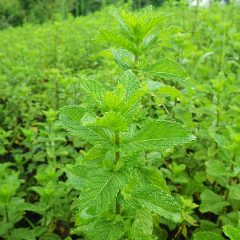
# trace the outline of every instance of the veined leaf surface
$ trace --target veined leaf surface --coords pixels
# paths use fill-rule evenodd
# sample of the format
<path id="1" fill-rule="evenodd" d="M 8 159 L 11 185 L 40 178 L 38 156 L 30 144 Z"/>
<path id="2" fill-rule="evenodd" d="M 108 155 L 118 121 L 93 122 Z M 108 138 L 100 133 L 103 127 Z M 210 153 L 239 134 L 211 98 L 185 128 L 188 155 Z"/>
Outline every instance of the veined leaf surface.
<path id="1" fill-rule="evenodd" d="M 145 72 L 161 78 L 167 80 L 179 81 L 183 81 L 189 78 L 188 74 L 184 68 L 179 64 L 176 62 L 172 60 L 166 59 L 162 59 L 155 64 L 147 67 L 144 69 L 142 70 Z"/>
<path id="2" fill-rule="evenodd" d="M 231 239 L 229 240 L 239 240 L 240 238 L 240 227 L 236 228 L 230 225 L 227 225 L 223 227 L 223 230 L 226 236 L 227 236 Z"/>
<path id="3" fill-rule="evenodd" d="M 180 124 L 175 122 L 162 120 L 148 120 L 140 130 L 136 131 L 136 134 L 129 138 L 125 147 L 130 149 L 143 150 L 158 150 L 165 149 L 186 143 L 187 143 L 195 139 L 195 138 L 191 131 Z"/>
<path id="4" fill-rule="evenodd" d="M 95 209 L 96 213 L 100 213 L 107 209 L 111 205 L 115 205 L 115 200 L 118 192 L 123 185 L 124 185 L 128 178 L 128 172 L 113 171 L 101 170 L 96 170 L 91 173 L 88 177 L 88 181 L 86 183 L 86 187 L 83 191 L 80 196 L 80 200 L 79 209 L 80 211 L 90 207 Z"/>
<path id="5" fill-rule="evenodd" d="M 149 184 L 145 186 L 137 188 L 137 189 L 132 192 L 132 197 L 139 205 L 143 206 L 149 210 L 167 219 L 169 219 L 175 222 L 179 222 L 181 219 L 181 211 L 180 207 L 177 203 L 172 196 L 163 191 L 160 190 L 160 189 Z"/>
<path id="6" fill-rule="evenodd" d="M 224 239 L 221 235 L 208 231 L 201 231 L 203 232 L 199 232 L 195 234 L 194 235 L 193 240 L 224 240 Z"/>
<path id="7" fill-rule="evenodd" d="M 85 111 L 86 112 L 84 108 L 83 108 L 79 106 L 73 105 L 71 106 L 67 106 L 60 109 L 60 113 L 59 120 L 63 127 L 71 133 L 78 136 L 83 139 L 88 141 L 89 143 L 100 144 L 104 145 L 111 142 L 110 137 L 108 132 L 100 127 L 96 126 L 83 126 L 82 119 L 84 115 Z"/>

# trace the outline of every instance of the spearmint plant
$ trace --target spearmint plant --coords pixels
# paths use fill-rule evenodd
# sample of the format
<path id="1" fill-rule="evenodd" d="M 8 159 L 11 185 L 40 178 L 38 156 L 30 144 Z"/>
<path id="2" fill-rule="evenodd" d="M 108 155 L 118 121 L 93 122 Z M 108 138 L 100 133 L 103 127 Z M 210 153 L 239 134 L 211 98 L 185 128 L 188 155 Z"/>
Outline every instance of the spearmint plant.
<path id="1" fill-rule="evenodd" d="M 141 99 L 149 90 L 145 87 L 141 86 L 132 72 L 126 72 L 115 89 L 108 91 L 100 83 L 93 80 L 85 80 L 82 84 L 82 88 L 86 93 L 94 101 L 97 108 L 97 114 L 94 108 L 85 105 L 75 106 L 67 106 L 61 109 L 60 120 L 62 124 L 67 130 L 93 145 L 80 164 L 72 169 L 75 175 L 76 184 L 82 188 L 77 206 L 78 220 L 81 226 L 76 229 L 81 232 L 85 233 L 88 239 L 120 239 L 125 236 L 129 239 L 136 239 L 136 237 L 152 237 L 152 212 L 175 222 L 181 221 L 181 209 L 170 193 L 166 184 L 158 169 L 149 166 L 145 157 L 145 151 L 164 150 L 191 141 L 194 137 L 190 131 L 178 123 L 154 119 L 146 119 L 141 122 L 135 122 L 135 116 L 139 113 L 138 109 Z M 146 229 L 141 227 L 146 224 Z"/>
<path id="2" fill-rule="evenodd" d="M 82 235 L 91 240 L 142 239 L 157 239 L 154 230 L 154 216 L 159 216 L 173 222 L 182 222 L 181 208 L 175 199 L 171 196 L 170 191 L 160 171 L 148 162 L 147 153 L 154 151 L 164 151 L 170 148 L 192 141 L 194 137 L 190 130 L 176 122 L 149 118 L 139 118 L 144 110 L 141 101 L 143 97 L 147 97 L 152 90 L 152 84 L 146 81 L 140 81 L 137 76 L 139 71 L 144 71 L 168 80 L 178 80 L 186 74 L 178 64 L 167 60 L 161 61 L 156 65 L 148 67 L 140 67 L 140 57 L 145 47 L 156 41 L 157 37 L 150 33 L 159 22 L 158 17 L 148 20 L 144 12 L 139 19 L 131 13 L 123 18 L 117 15 L 120 20 L 121 33 L 108 32 L 106 36 L 112 36 L 111 41 L 116 37 L 115 44 L 125 48 L 112 50 L 116 60 L 125 71 L 115 87 L 110 89 L 98 81 L 87 79 L 81 80 L 81 89 L 85 97 L 82 104 L 63 107 L 60 111 L 59 119 L 62 126 L 72 134 L 77 136 L 87 143 L 88 149 L 82 159 L 68 169 L 68 178 L 72 186 L 79 191 L 79 197 L 74 204 L 76 212 L 76 227 L 73 232 Z"/>
<path id="3" fill-rule="evenodd" d="M 98 39 L 111 44 L 111 48 L 109 50 L 116 63 L 125 71 L 130 69 L 138 76 L 139 80 L 146 83 L 150 89 L 150 93 L 151 97 L 144 98 L 143 102 L 146 109 L 148 105 L 154 105 L 154 108 L 148 110 L 150 116 L 156 116 L 160 109 L 163 109 L 165 113 L 169 113 L 168 109 L 165 104 L 172 106 L 182 98 L 182 93 L 174 86 L 190 77 L 183 67 L 175 61 L 164 56 L 164 53 L 157 57 L 152 57 L 153 53 L 155 49 L 164 46 L 169 36 L 173 36 L 178 29 L 173 26 L 162 27 L 165 23 L 168 16 L 165 14 L 156 14 L 150 6 L 138 12 L 129 12 L 123 11 L 119 12 L 112 10 L 111 13 L 113 17 L 117 20 L 119 27 L 118 29 L 109 29 L 103 28 L 99 30 Z M 166 96 L 175 100 L 171 103 L 166 103 Z M 156 106 L 159 110 L 153 110 Z M 170 82 L 174 84 L 169 85 Z"/>
<path id="4" fill-rule="evenodd" d="M 127 12 L 123 11 L 119 12 L 112 10 L 112 14 L 119 24 L 119 29 L 113 30 L 103 28 L 99 30 L 99 38 L 109 43 L 113 46 L 110 50 L 114 59 L 119 65 L 124 70 L 132 69 L 134 73 L 146 81 L 146 76 L 151 79 L 156 79 L 179 81 L 187 79 L 188 75 L 184 68 L 176 62 L 165 57 L 164 54 L 156 59 L 149 58 L 147 53 L 163 43 L 166 38 L 177 30 L 175 27 L 171 26 L 166 28 L 160 29 L 158 28 L 164 23 L 167 16 L 166 14 L 156 15 L 150 6 L 138 12 Z M 163 83 L 162 83 L 157 85 L 162 87 Z"/>

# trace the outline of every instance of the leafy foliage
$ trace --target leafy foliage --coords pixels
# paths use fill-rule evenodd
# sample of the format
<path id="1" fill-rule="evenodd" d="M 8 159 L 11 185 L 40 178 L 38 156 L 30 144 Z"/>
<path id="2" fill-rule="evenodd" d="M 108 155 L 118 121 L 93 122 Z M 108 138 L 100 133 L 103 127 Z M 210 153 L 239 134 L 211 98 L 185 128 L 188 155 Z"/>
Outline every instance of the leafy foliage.
<path id="1" fill-rule="evenodd" d="M 61 108 L 59 120 L 62 126 L 72 133 L 77 135 L 82 139 L 101 148 L 105 149 L 100 162 L 90 162 L 86 159 L 92 167 L 87 167 L 84 175 L 74 176 L 81 182 L 82 190 L 79 198 L 79 202 L 76 205 L 78 214 L 82 214 L 87 211 L 92 217 L 91 221 L 98 221 L 100 216 L 105 223 L 108 219 L 106 214 L 127 214 L 124 201 L 127 201 L 127 205 L 137 209 L 143 206 L 151 212 L 176 222 L 181 221 L 181 211 L 179 206 L 175 200 L 170 195 L 165 182 L 156 171 L 146 168 L 142 168 L 141 172 L 137 171 L 138 168 L 146 163 L 144 159 L 131 159 L 134 152 L 140 153 L 146 150 L 158 150 L 173 147 L 193 140 L 194 138 L 191 132 L 180 124 L 168 121 L 149 120 L 144 122 L 144 124 L 139 131 L 137 124 L 133 117 L 131 121 L 126 119 L 125 115 L 126 107 L 137 111 L 137 108 L 131 108 L 136 104 L 132 99 L 141 88 L 140 85 L 135 85 L 135 78 L 131 79 L 127 74 L 128 82 L 126 85 L 126 89 L 122 89 L 121 80 L 119 85 L 111 91 L 103 91 L 104 87 L 94 82 L 90 81 L 84 87 L 89 95 L 98 100 L 96 105 L 101 116 L 92 117 L 89 122 L 86 114 L 94 115 L 89 109 L 79 106 L 69 106 Z M 107 223 L 101 226 L 100 239 L 103 239 L 102 234 L 106 239 L 109 234 L 115 236 L 118 232 L 112 224 L 112 223 Z M 136 183 L 130 187 L 129 182 L 134 182 L 143 174 L 149 179 L 148 183 L 142 180 L 140 185 Z M 99 91 L 91 92 L 93 84 L 101 90 L 101 98 L 95 98 L 95 96 L 99 96 Z M 130 169 L 125 162 L 126 161 L 134 161 Z M 85 163 L 76 166 L 85 169 Z M 92 155 L 96 154 L 96 158 L 98 158 L 98 152 L 92 151 Z M 89 238 L 92 239 L 92 234 L 86 233 Z M 151 171 L 155 174 L 149 177 Z M 118 104 L 121 103 L 123 98 L 125 104 Z M 104 229 L 109 224 L 109 229 Z M 100 170 L 95 170 L 96 166 Z M 114 232 L 108 233 L 112 229 Z M 73 186 L 76 184 L 74 179 Z M 131 89 L 128 93 L 127 89 Z M 96 228 L 94 226 L 91 231 Z"/>
<path id="2" fill-rule="evenodd" d="M 129 13 L 126 6 L 117 9 L 113 7 L 87 16 L 74 19 L 70 16 L 64 22 L 60 16 L 50 15 L 57 20 L 41 25 L 27 24 L 23 27 L 6 29 L 0 32 L 0 127 L 0 234 L 3 239 L 70 239 L 91 237 L 96 238 L 95 232 L 104 239 L 106 231 L 112 225 L 112 238 L 135 239 L 191 239 L 203 232 L 214 238 L 229 239 L 239 232 L 239 143 L 239 54 L 239 6 L 233 1 L 226 6 L 219 6 L 217 2 L 208 9 L 188 8 L 183 1 L 169 1 L 159 9 L 150 9 Z M 138 135 L 151 120 L 155 122 L 183 124 L 193 130 L 197 140 L 186 145 L 148 147 L 144 150 L 138 146 L 133 152 L 130 139 Z M 116 198 L 121 207 L 121 216 L 115 214 L 116 203 L 102 198 L 96 198 L 105 207 L 96 209 L 88 199 L 85 209 L 81 208 L 81 194 L 96 188 L 86 179 L 95 177 L 95 173 L 119 173 L 119 180 L 111 182 L 108 189 L 122 189 Z M 175 208 L 181 208 L 181 220 L 174 222 L 174 217 L 180 214 L 165 208 L 164 216 L 159 216 L 158 205 L 150 204 L 151 209 L 141 208 L 140 200 L 133 199 L 131 195 L 141 188 L 153 185 L 160 195 L 167 195 L 170 203 L 174 196 Z M 59 113 L 58 109 L 66 105 L 84 109 L 83 118 L 71 121 L 74 134 L 65 131 L 55 122 Z M 134 22 L 139 20 L 145 26 L 150 18 L 156 25 L 149 31 L 140 31 Z M 94 37 L 99 28 L 100 36 L 107 29 L 117 39 L 102 41 Z M 1 18 L 0 22 L 5 24 L 16 12 L 22 17 L 18 4 L 13 4 L 9 12 L 9 19 Z M 104 137 L 100 140 L 81 135 L 79 127 L 83 128 L 85 133 L 92 130 Z M 41 1 L 35 1 L 37 5 L 31 17 L 40 10 L 43 15 L 48 9 Z M 128 35 L 118 22 L 121 18 L 126 19 L 127 25 L 133 28 Z M 115 131 L 119 131 L 120 147 L 115 146 Z M 4 10 L 15 1 L 6 1 L 0 11 Z M 184 65 L 192 80 L 186 81 L 188 76 L 179 64 Z M 170 75 L 166 77 L 156 74 L 166 72 L 167 66 Z M 115 164 L 117 148 L 120 153 L 120 160 Z M 114 18 L 108 14 L 109 9 L 112 14 L 118 13 Z M 146 72 L 151 67 L 157 72 Z M 153 135 L 159 136 L 153 127 Z M 56 11 L 50 6 L 51 14 Z M 162 11 L 171 13 L 168 17 Z M 106 199 L 112 199 L 113 192 Z M 38 23 L 38 18 L 30 20 Z M 162 64 L 163 59 L 170 64 Z M 122 181 L 126 176 L 129 181 Z M 66 123 L 70 120 L 64 116 Z M 110 51 L 102 51 L 103 47 Z"/>

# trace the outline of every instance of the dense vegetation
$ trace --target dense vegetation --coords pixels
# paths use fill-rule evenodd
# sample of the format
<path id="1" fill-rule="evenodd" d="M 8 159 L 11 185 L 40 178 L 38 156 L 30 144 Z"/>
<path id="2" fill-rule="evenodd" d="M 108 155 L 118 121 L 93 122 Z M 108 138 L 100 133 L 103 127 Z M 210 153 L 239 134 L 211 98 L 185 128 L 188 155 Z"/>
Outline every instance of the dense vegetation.
<path id="1" fill-rule="evenodd" d="M 144 43 L 149 46 L 143 51 L 136 50 L 131 42 L 117 41 L 110 37 L 112 31 L 119 34 L 119 23 L 108 13 L 109 9 L 76 19 L 70 17 L 65 21 L 57 21 L 40 26 L 27 24 L 20 28 L 10 28 L 0 32 L 0 180 L 0 235 L 2 239 L 79 239 L 86 234 L 89 239 L 117 239 L 123 236 L 127 239 L 180 239 L 207 240 L 240 239 L 240 190 L 239 186 L 240 170 L 240 72 L 239 68 L 240 38 L 240 18 L 238 5 L 214 6 L 209 9 L 189 8 L 180 2 L 178 6 L 168 4 L 152 13 L 147 12 L 145 18 L 150 19 L 154 16 L 162 16 L 154 31 Z M 148 138 L 149 121 L 173 124 L 168 134 L 175 133 L 184 125 L 196 136 L 196 140 L 173 148 L 177 144 L 151 145 L 150 150 L 145 152 L 145 176 L 152 176 L 150 180 L 142 179 L 137 181 L 146 184 L 150 182 L 161 188 L 166 195 L 165 201 L 157 194 L 160 203 L 150 204 L 150 210 L 139 211 L 134 220 L 130 203 L 128 213 L 132 218 L 124 216 L 125 226 L 134 226 L 126 235 L 119 227 L 123 221 L 120 217 L 115 218 L 108 238 L 102 236 L 101 229 L 108 228 L 112 215 L 103 215 L 108 221 L 94 222 L 94 228 L 85 225 L 100 209 L 99 204 L 106 203 L 106 199 L 96 202 L 97 208 L 83 215 L 78 212 L 85 208 L 78 199 L 84 185 L 83 179 L 87 177 L 87 184 L 99 185 L 110 169 L 115 169 L 115 165 L 105 161 L 100 167 L 96 161 L 101 161 L 102 153 L 89 138 L 73 136 L 64 131 L 57 120 L 61 109 L 60 121 L 69 129 L 69 110 L 89 112 L 80 123 L 91 128 L 104 127 L 114 132 L 127 132 L 133 120 L 136 124 L 137 138 L 133 128 L 130 133 L 119 134 L 129 140 L 126 149 L 113 147 L 113 151 L 108 152 L 108 158 L 119 158 L 118 171 L 126 164 L 130 167 L 138 162 L 132 162 L 127 160 L 142 159 L 143 155 L 141 151 L 150 149 L 132 144 L 130 140 Z M 129 114 L 126 122 L 122 119 L 123 109 L 132 95 L 137 96 L 138 106 L 136 115 Z M 136 206 L 143 205 L 139 199 L 147 201 L 147 196 L 140 193 L 152 189 L 149 185 L 143 189 L 134 189 L 132 195 L 139 200 L 134 202 Z M 156 65 L 162 59 L 172 59 L 184 66 L 189 76 L 178 64 L 174 65 L 172 61 L 159 65 L 164 72 L 158 71 Z M 96 96 L 97 91 L 91 90 L 93 85 L 103 90 L 104 102 Z M 133 173 L 123 172 L 124 178 L 116 181 L 121 187 L 125 184 L 124 179 Z M 137 183 L 133 181 L 123 195 L 128 196 Z M 88 166 L 86 171 L 81 167 L 87 159 L 97 165 Z M 90 200 L 86 188 L 81 195 L 85 200 L 84 204 Z M 118 193 L 117 205 L 121 206 L 124 200 Z M 106 103 L 106 99 L 113 101 L 115 96 L 115 105 Z M 93 113 L 97 114 L 98 120 L 93 122 Z M 156 67 L 144 68 L 145 72 L 139 71 L 146 65 Z M 104 113 L 110 111 L 111 115 L 105 113 L 105 119 L 100 118 Z M 109 124 L 117 119 L 118 125 Z M 155 196 L 156 191 L 152 191 L 150 195 Z M 148 211 L 158 213 L 152 216 Z M 158 131 L 152 131 L 156 137 Z M 114 199 L 107 193 L 108 199 Z M 79 109 L 76 105 L 85 106 Z M 118 209 L 117 215 L 123 211 Z M 173 120 L 179 123 L 168 122 Z M 74 106 L 62 108 L 67 105 Z M 162 175 L 166 181 L 166 187 Z"/>
<path id="2" fill-rule="evenodd" d="M 70 16 L 75 16 L 86 15 L 97 10 L 99 10 L 111 4 L 120 5 L 124 3 L 128 3 L 133 9 L 137 9 L 150 4 L 157 6 L 161 5 L 165 1 L 163 0 L 103 0 L 43 0 L 0 0 L 0 30 L 12 26 L 17 26 L 21 25 L 26 22 L 37 23 L 42 23 L 47 21 L 61 18 L 62 19 L 66 19 Z"/>

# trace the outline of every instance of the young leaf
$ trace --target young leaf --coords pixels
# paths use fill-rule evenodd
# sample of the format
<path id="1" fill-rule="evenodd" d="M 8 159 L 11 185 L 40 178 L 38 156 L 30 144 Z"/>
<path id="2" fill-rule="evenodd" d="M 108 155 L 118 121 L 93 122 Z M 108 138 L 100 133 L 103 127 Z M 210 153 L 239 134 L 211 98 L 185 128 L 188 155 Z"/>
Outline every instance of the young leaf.
<path id="1" fill-rule="evenodd" d="M 166 59 L 162 59 L 157 63 L 153 65 L 146 67 L 143 71 L 154 76 L 159 77 L 166 80 L 181 81 L 183 81 L 189 78 L 188 74 L 184 68 L 181 65 L 174 61 L 164 58 Z"/>
<path id="2" fill-rule="evenodd" d="M 83 139 L 88 141 L 90 143 L 106 145 L 106 143 L 111 143 L 110 137 L 108 132 L 97 126 L 83 126 L 82 119 L 85 113 L 85 109 L 79 106 L 73 105 L 71 106 L 67 106 L 60 109 L 60 113 L 59 120 L 63 127 L 71 133 L 78 136 Z"/>
<path id="3" fill-rule="evenodd" d="M 121 115 L 118 113 L 110 111 L 111 112 L 107 112 L 103 117 L 99 118 L 97 118 L 96 123 L 96 125 L 104 127 L 109 129 L 113 131 L 114 132 L 127 131 L 128 127 L 126 119 Z"/>
<path id="4" fill-rule="evenodd" d="M 152 120 L 147 120 L 143 126 L 140 130 L 136 131 L 135 135 L 134 135 L 128 139 L 125 145 L 126 148 L 138 150 L 158 150 L 165 149 L 186 143 L 191 141 L 195 139 L 194 135 L 186 128 L 180 124 L 175 122 L 168 121 Z"/>
<path id="5" fill-rule="evenodd" d="M 85 93 L 91 97 L 93 101 L 94 101 L 99 105 L 101 106 L 102 103 L 105 90 L 103 86 L 98 82 L 94 80 L 83 79 L 85 80 L 81 82 L 81 88 Z"/>
<path id="6" fill-rule="evenodd" d="M 135 57 L 132 53 L 125 49 L 114 49 L 111 51 L 113 56 L 115 60 L 119 65 L 121 67 L 125 70 L 134 68 Z"/>
<path id="7" fill-rule="evenodd" d="M 144 50 L 148 48 L 149 48 L 156 43 L 158 39 L 158 35 L 156 34 L 149 34 L 151 35 L 147 35 L 143 40 L 143 48 Z"/>
<path id="8" fill-rule="evenodd" d="M 125 71 L 123 75 L 119 81 L 120 82 L 118 83 L 123 85 L 126 92 L 126 99 L 129 100 L 132 96 L 140 87 L 139 81 L 136 76 L 133 72 L 132 70 L 127 70 L 129 71 Z"/>
<path id="9" fill-rule="evenodd" d="M 137 48 L 134 43 L 130 41 L 126 38 L 118 33 L 117 33 L 114 31 L 109 30 L 105 29 L 100 29 L 99 32 L 101 37 L 106 41 L 111 43 L 116 46 L 120 47 L 129 51 L 133 53 L 138 53 L 139 50 Z"/>

